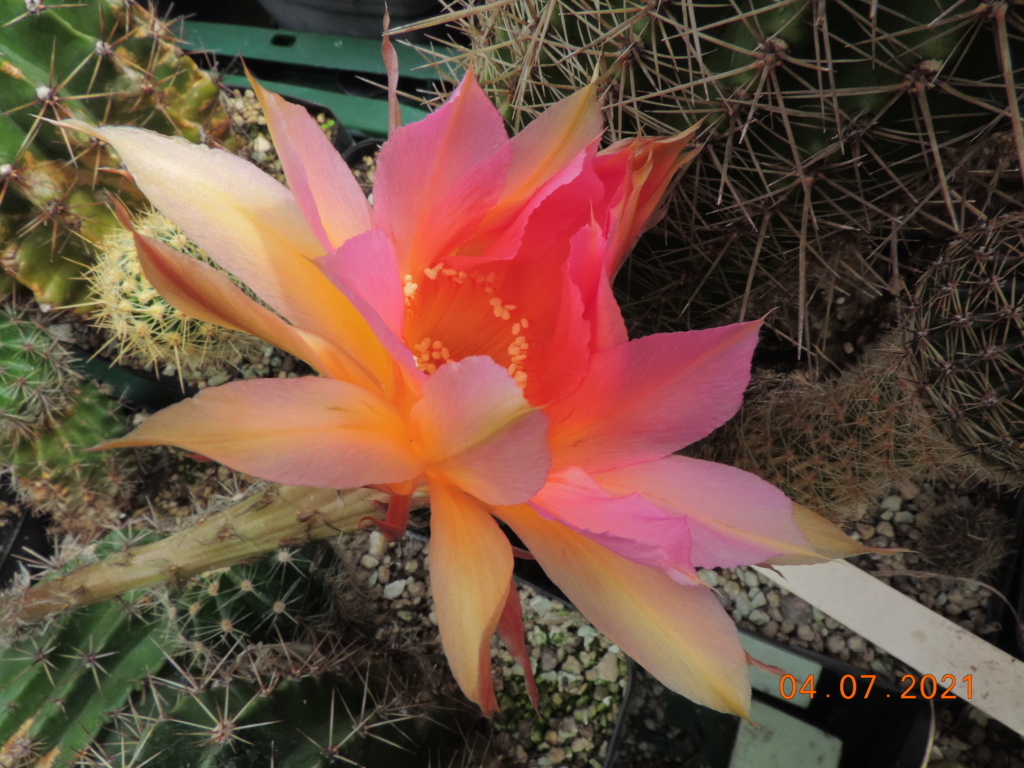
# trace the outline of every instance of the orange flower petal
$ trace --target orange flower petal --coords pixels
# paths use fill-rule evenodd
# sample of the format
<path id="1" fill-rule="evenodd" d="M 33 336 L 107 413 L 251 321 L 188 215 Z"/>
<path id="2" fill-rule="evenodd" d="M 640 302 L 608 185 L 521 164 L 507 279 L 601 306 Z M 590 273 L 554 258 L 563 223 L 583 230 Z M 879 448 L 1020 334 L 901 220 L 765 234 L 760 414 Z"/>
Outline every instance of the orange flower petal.
<path id="1" fill-rule="evenodd" d="M 700 126 L 698 123 L 676 136 L 656 140 L 639 138 L 623 140 L 603 150 L 599 157 L 598 169 L 616 169 L 605 181 L 614 189 L 624 189 L 624 195 L 611 210 L 610 233 L 614 244 L 611 250 L 613 256 L 608 265 L 608 276 L 614 276 L 641 233 L 655 224 L 664 213 L 666 203 L 663 199 L 665 191 L 677 172 L 697 155 L 697 151 L 683 152 Z M 626 177 L 621 178 L 620 160 L 626 160 Z"/>
<path id="2" fill-rule="evenodd" d="M 891 553 L 902 550 L 868 547 L 853 540 L 837 526 L 805 507 L 793 503 L 793 518 L 810 544 L 812 553 L 790 552 L 770 559 L 765 562 L 771 565 L 798 565 L 813 564 L 868 553 Z"/>
<path id="3" fill-rule="evenodd" d="M 291 325 L 250 298 L 219 271 L 171 248 L 163 243 L 135 234 L 136 250 L 145 276 L 165 300 L 193 318 L 252 334 L 305 361 L 324 375 L 372 388 L 376 380 L 353 359 L 332 342 Z"/>
<path id="4" fill-rule="evenodd" d="M 491 674 L 490 642 L 506 604 L 513 563 L 511 545 L 487 510 L 471 497 L 454 488 L 431 482 L 431 533 L 429 549 L 431 590 L 433 594 L 442 644 L 456 680 L 467 696 L 481 707 L 485 715 L 490 716 L 497 708 Z"/>
<path id="5" fill-rule="evenodd" d="M 604 129 L 604 123 L 593 85 L 589 85 L 547 109 L 510 140 L 511 160 L 497 211 L 513 212 L 520 207 L 540 188 L 601 136 Z"/>
<path id="6" fill-rule="evenodd" d="M 100 448 L 152 445 L 174 445 L 205 456 L 237 470 L 279 483 L 341 489 L 397 483 L 417 479 L 424 471 L 424 463 L 411 448 L 403 422 L 394 407 L 382 397 L 348 383 L 311 377 L 296 379 L 262 379 L 234 382 L 202 391 L 193 398 L 171 406 L 151 416 L 125 437 L 102 444 Z"/>
<path id="7" fill-rule="evenodd" d="M 591 622 L 669 688 L 702 705 L 743 716 L 748 715 L 751 695 L 745 654 L 736 629 L 713 593 L 704 586 L 681 586 L 660 570 L 636 564 L 616 555 L 582 535 L 572 531 L 557 522 L 544 520 L 527 505 L 496 508 L 496 514 L 513 528 L 558 587 Z"/>
<path id="8" fill-rule="evenodd" d="M 539 715 L 539 693 L 533 672 L 529 651 L 525 642 L 522 615 L 522 607 L 516 583 L 514 578 L 510 583 L 506 600 L 497 628 L 498 633 L 510 654 L 519 665 L 523 671 L 528 693 L 535 710 Z"/>

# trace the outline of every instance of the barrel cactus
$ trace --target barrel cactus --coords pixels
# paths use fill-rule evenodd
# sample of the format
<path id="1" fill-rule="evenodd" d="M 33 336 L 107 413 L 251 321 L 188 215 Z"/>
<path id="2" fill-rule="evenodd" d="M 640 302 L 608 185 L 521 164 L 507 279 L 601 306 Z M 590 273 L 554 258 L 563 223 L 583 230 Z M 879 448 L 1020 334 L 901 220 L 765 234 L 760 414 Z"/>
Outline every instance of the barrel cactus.
<path id="1" fill-rule="evenodd" d="M 157 373 L 170 364 L 185 378 L 194 378 L 196 370 L 205 370 L 208 376 L 228 376 L 243 359 L 262 357 L 264 344 L 250 335 L 190 318 L 161 297 L 142 273 L 132 233 L 119 228 L 96 244 L 97 261 L 86 274 L 90 291 L 84 309 L 90 321 L 106 338 L 101 353 L 110 354 L 116 363 L 124 361 L 136 367 L 155 369 Z M 155 210 L 138 214 L 133 224 L 135 231 L 205 262 L 211 263 L 183 232 Z"/>
<path id="2" fill-rule="evenodd" d="M 58 528 L 93 538 L 107 528 L 120 517 L 122 503 L 129 493 L 134 467 L 124 459 L 86 450 L 101 442 L 122 435 L 125 430 L 124 420 L 119 413 L 117 401 L 106 395 L 95 384 L 85 381 L 70 394 L 68 408 L 54 418 L 46 428 L 37 431 L 34 440 L 0 444 L 0 470 L 13 476 L 18 494 L 37 510 L 49 513 Z"/>
<path id="3" fill-rule="evenodd" d="M 1024 276 L 1024 214 L 1014 213 L 994 218 L 986 224 L 966 230 L 943 247 L 938 258 L 919 277 L 903 308 L 902 324 L 907 337 L 908 367 L 924 398 L 936 412 L 938 423 L 962 449 L 988 462 L 1003 475 L 1003 481 L 1014 486 L 1024 482 Z"/>
<path id="4" fill-rule="evenodd" d="M 372 768 L 399 765 L 417 766 L 470 764 L 471 722 L 469 710 L 440 690 L 435 678 L 417 658 L 376 649 L 359 627 L 325 621 L 323 599 L 296 600 L 296 594 L 323 596 L 326 589 L 355 601 L 353 585 L 340 580 L 326 550 L 292 550 L 263 562 L 231 567 L 181 586 L 136 589 L 120 598 L 67 612 L 39 627 L 24 627 L 16 639 L 9 636 L 11 621 L 5 621 L 0 654 L 0 764 L 8 768 L 132 765 L 208 768 L 278 765 L 302 768 L 347 764 Z M 194 629 L 221 612 L 238 618 L 238 630 L 220 649 L 230 655 L 196 655 L 193 641 L 182 636 L 182 621 Z M 127 551 L 137 538 L 115 531 L 97 545 L 98 555 Z M 263 608 L 273 613 L 275 605 L 261 600 L 272 592 L 270 585 L 291 587 L 275 597 L 288 606 L 274 618 L 260 615 Z M 299 636 L 285 624 L 318 628 Z M 175 610 L 197 600 L 203 604 L 195 612 Z"/>
<path id="5" fill-rule="evenodd" d="M 71 365 L 71 356 L 44 326 L 35 322 L 27 313 L 4 307 L 0 312 L 0 442 L 12 445 L 23 440 L 31 440 L 39 430 L 43 429 L 68 408 L 72 391 L 79 377 Z"/>

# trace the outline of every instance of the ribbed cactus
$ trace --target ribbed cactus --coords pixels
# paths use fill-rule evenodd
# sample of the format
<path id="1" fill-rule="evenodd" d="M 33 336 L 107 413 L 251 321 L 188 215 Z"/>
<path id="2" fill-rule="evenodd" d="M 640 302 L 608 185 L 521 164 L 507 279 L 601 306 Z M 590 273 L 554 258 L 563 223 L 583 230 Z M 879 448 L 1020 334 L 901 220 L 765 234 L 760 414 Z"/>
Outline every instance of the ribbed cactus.
<path id="1" fill-rule="evenodd" d="M 95 124 L 102 122 L 138 125 L 197 141 L 221 142 L 228 139 L 229 122 L 220 104 L 217 84 L 176 47 L 173 32 L 166 24 L 133 0 L 90 0 L 80 3 L 43 4 L 34 0 L 0 0 L 0 200 L 3 206 L 0 229 L 14 234 L 4 239 L 2 262 L 4 269 L 33 291 L 40 302 L 51 306 L 80 301 L 86 285 L 75 279 L 93 259 L 88 245 L 118 227 L 108 207 L 107 191 L 133 198 L 134 186 L 123 177 L 99 170 L 117 166 L 109 150 L 93 141 L 77 139 L 40 120 L 73 117 Z"/>
<path id="2" fill-rule="evenodd" d="M 134 591 L 119 603 L 109 601 L 78 609 L 31 633 L 30 627 L 0 655 L 0 765 L 9 768 L 131 765 L 173 768 L 200 768 L 285 766 L 314 768 L 342 763 L 377 768 L 460 764 L 473 737 L 460 733 L 472 723 L 468 708 L 449 698 L 421 661 L 411 656 L 376 650 L 360 627 L 324 620 L 329 590 L 359 599 L 330 563 L 329 549 L 310 552 L 295 550 L 260 563 L 227 568 L 179 588 Z M 217 614 L 237 618 L 236 631 L 221 632 L 228 655 L 194 654 L 194 642 L 180 636 L 183 619 L 194 630 Z M 124 553 L 131 542 L 118 531 L 97 544 L 100 553 Z M 166 611 L 167 606 L 189 605 L 197 598 L 202 604 L 197 611 Z M 283 589 L 271 603 L 268 580 Z M 297 635 L 289 625 L 317 628 Z"/>
<path id="3" fill-rule="evenodd" d="M 264 643 L 313 643 L 317 630 L 329 627 L 334 599 L 331 589 L 334 577 L 325 550 L 306 547 L 300 549 L 283 549 L 256 563 L 216 570 L 194 577 L 172 595 L 170 605 L 171 627 L 197 657 L 219 659 Z"/>
<path id="4" fill-rule="evenodd" d="M 97 243 L 97 260 L 87 274 L 90 291 L 85 309 L 90 322 L 106 336 L 104 352 L 108 349 L 116 362 L 126 361 L 137 366 L 160 369 L 169 364 L 186 373 L 203 369 L 208 376 L 228 373 L 244 359 L 262 354 L 263 342 L 249 335 L 190 318 L 162 298 L 142 274 L 132 234 L 124 229 L 119 229 Z M 177 250 L 209 263 L 204 254 L 178 228 L 157 212 L 149 211 L 137 217 L 133 224 L 138 233 L 172 246 Z"/>
<path id="5" fill-rule="evenodd" d="M 122 708 L 141 681 L 166 665 L 164 628 L 159 622 L 132 615 L 121 606 L 108 601 L 70 614 L 39 634 L 25 638 L 0 654 L 0 765 L 9 768 L 33 766 L 68 766 L 74 764 L 76 753 L 83 752 L 109 722 L 113 713 Z"/>
<path id="6" fill-rule="evenodd" d="M 835 309 L 890 289 L 904 247 L 933 232 L 956 232 L 977 214 L 975 201 L 1003 205 L 1024 170 L 1018 73 L 1024 59 L 1021 5 L 999 1 L 909 0 L 902 2 L 818 2 L 811 0 L 658 3 L 641 0 L 518 0 L 460 7 L 458 23 L 471 41 L 458 60 L 471 66 L 517 128 L 560 97 L 595 79 L 603 96 L 612 140 L 642 133 L 664 135 L 704 119 L 704 150 L 682 177 L 660 237 L 652 237 L 625 269 L 626 315 L 645 330 L 670 330 L 771 313 L 767 323 L 806 348 L 835 356 Z M 1005 150 L 1000 164 L 975 149 L 997 143 Z"/>
<path id="7" fill-rule="evenodd" d="M 417 700 L 417 691 L 392 676 L 389 664 L 382 662 L 354 667 L 347 676 L 326 675 L 315 678 L 269 680 L 262 686 L 228 678 L 222 681 L 191 677 L 156 682 L 152 687 L 153 698 L 161 697 L 160 705 L 124 713 L 80 766 L 134 765 L 152 768 L 287 768 L 327 768 L 334 765 L 354 765 L 375 768 L 457 765 L 466 743 L 454 730 L 466 716 L 431 699 Z"/>
<path id="8" fill-rule="evenodd" d="M 51 514 L 56 525 L 63 530 L 94 537 L 119 516 L 120 502 L 130 490 L 131 464 L 126 465 L 123 458 L 104 453 L 91 453 L 86 450 L 105 440 L 120 436 L 126 431 L 123 421 L 116 412 L 117 403 L 89 382 L 83 382 L 71 396 L 69 408 L 53 419 L 48 427 L 37 432 L 33 440 L 0 444 L 0 470 L 13 475 L 18 493 L 37 509 Z"/>
<path id="9" fill-rule="evenodd" d="M 923 396 L 937 412 L 939 424 L 961 447 L 1003 470 L 1010 484 L 1024 483 L 1024 214 L 1016 213 L 996 217 L 986 224 L 965 231 L 942 248 L 940 257 L 921 274 L 904 308 L 902 323 L 908 336 L 908 364 Z"/>
<path id="10" fill-rule="evenodd" d="M 70 396 L 79 377 L 71 367 L 69 354 L 44 326 L 34 322 L 26 313 L 3 307 L 0 311 L 0 444 L 13 444 L 33 437 L 67 409 L 70 404 Z"/>

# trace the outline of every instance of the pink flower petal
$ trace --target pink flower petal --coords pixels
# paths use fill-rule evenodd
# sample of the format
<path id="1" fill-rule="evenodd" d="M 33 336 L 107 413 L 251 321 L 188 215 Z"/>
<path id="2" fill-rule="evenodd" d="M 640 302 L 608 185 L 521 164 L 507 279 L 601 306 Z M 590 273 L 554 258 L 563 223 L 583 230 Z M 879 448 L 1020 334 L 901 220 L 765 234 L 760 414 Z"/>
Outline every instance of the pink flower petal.
<path id="1" fill-rule="evenodd" d="M 422 459 L 413 451 L 403 420 L 393 405 L 381 397 L 347 383 L 314 377 L 295 379 L 260 379 L 234 382 L 201 391 L 197 396 L 155 413 L 124 438 L 101 444 L 101 448 L 153 445 L 173 445 L 205 456 L 240 471 L 279 483 L 341 489 L 399 483 L 417 479 L 425 469 Z"/>
<path id="2" fill-rule="evenodd" d="M 591 622 L 669 688 L 702 705 L 744 716 L 749 713 L 750 691 L 746 659 L 736 628 L 712 592 L 703 586 L 683 586 L 659 570 L 626 560 L 557 522 L 545 520 L 527 505 L 497 508 L 496 513 L 516 532 L 558 587 Z"/>
<path id="3" fill-rule="evenodd" d="M 455 258 L 446 258 L 446 264 L 458 269 L 466 269 L 486 264 L 493 260 L 517 259 L 528 263 L 551 259 L 562 261 L 566 258 L 566 241 L 590 219 L 591 208 L 605 196 L 606 189 L 594 168 L 597 140 L 566 160 L 565 165 L 554 172 L 547 168 L 544 182 L 511 205 L 499 200 L 474 232 L 461 245 Z"/>
<path id="4" fill-rule="evenodd" d="M 390 236 L 396 245 L 400 274 L 418 274 L 456 249 L 477 226 L 501 195 L 510 156 L 509 142 L 501 117 L 471 75 L 467 76 L 445 105 L 422 120 L 397 129 L 382 148 L 378 160 L 374 188 L 374 225 Z"/>
<path id="5" fill-rule="evenodd" d="M 679 456 L 670 456 L 664 459 L 637 464 L 597 474 L 593 477 L 603 488 L 613 494 L 636 493 L 668 514 L 687 520 L 692 538 L 692 561 L 695 566 L 709 568 L 756 564 L 782 554 L 814 555 L 814 550 L 794 519 L 792 503 L 784 493 L 760 478 L 731 466 Z"/>
<path id="6" fill-rule="evenodd" d="M 597 353 L 592 357 L 589 374 L 575 393 L 545 410 L 551 420 L 553 469 L 576 466 L 593 473 L 663 457 L 702 438 L 729 419 L 739 407 L 750 376 L 750 362 L 761 322 L 755 321 L 706 330 L 651 335 Z"/>
<path id="7" fill-rule="evenodd" d="M 574 236 L 570 244 L 569 268 L 573 281 L 578 287 L 586 307 L 584 316 L 591 329 L 591 351 L 599 351 L 627 343 L 628 334 L 606 270 L 609 242 L 597 223 L 593 221 Z"/>
<path id="8" fill-rule="evenodd" d="M 604 122 L 593 86 L 587 86 L 547 109 L 510 140 L 511 160 L 501 200 L 501 207 L 514 208 L 521 204 L 575 158 L 593 144 L 603 134 Z"/>
<path id="9" fill-rule="evenodd" d="M 400 277 L 393 243 L 380 230 L 370 230 L 349 240 L 343 245 L 320 259 L 317 263 L 334 285 L 349 295 L 353 294 L 370 306 L 392 334 L 401 339 L 405 308 L 402 281 Z"/>
<path id="10" fill-rule="evenodd" d="M 698 583 L 697 575 L 691 564 L 691 534 L 685 518 L 664 511 L 629 490 L 616 497 L 611 495 L 582 470 L 571 468 L 550 475 L 547 484 L 531 499 L 531 504 L 544 518 L 555 520 L 584 535 L 624 558 L 643 565 L 659 568 L 681 583 Z"/>
<path id="11" fill-rule="evenodd" d="M 323 130 L 303 107 L 290 103 L 264 88 L 250 76 L 249 80 L 262 106 L 289 185 L 313 232 L 319 239 L 323 251 L 331 251 L 352 237 L 369 229 L 371 220 L 371 209 L 362 190 L 349 168 L 328 140 Z"/>
<path id="12" fill-rule="evenodd" d="M 444 364 L 423 384 L 423 398 L 411 408 L 411 419 L 417 429 L 420 449 L 428 464 L 431 477 L 441 478 L 488 503 L 518 503 L 526 500 L 544 485 L 550 461 L 547 443 L 547 420 L 541 412 L 532 408 L 511 376 L 490 358 L 479 356 Z"/>
<path id="13" fill-rule="evenodd" d="M 639 138 L 620 141 L 604 150 L 599 157 L 597 168 L 611 188 L 621 195 L 609 210 L 610 217 L 608 227 L 613 246 L 610 250 L 611 258 L 608 265 L 608 275 L 614 276 L 639 235 L 658 221 L 664 213 L 664 193 L 678 171 L 700 151 L 682 152 L 691 142 L 700 122 L 676 136 L 655 140 Z"/>
<path id="14" fill-rule="evenodd" d="M 431 590 L 434 600 L 442 644 L 456 680 L 466 695 L 480 706 L 486 716 L 490 716 L 497 708 L 491 674 L 491 640 L 506 604 L 512 572 L 512 551 L 509 542 L 487 510 L 471 497 L 453 488 L 431 482 L 431 535 L 429 549 Z"/>

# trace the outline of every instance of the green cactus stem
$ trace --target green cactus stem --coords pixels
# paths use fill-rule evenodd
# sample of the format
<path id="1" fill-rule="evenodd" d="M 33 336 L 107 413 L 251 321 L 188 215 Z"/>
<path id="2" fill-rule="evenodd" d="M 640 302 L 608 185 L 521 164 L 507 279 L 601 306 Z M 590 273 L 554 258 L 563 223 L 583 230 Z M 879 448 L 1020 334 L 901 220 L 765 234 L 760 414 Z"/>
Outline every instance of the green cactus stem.
<path id="1" fill-rule="evenodd" d="M 12 609 L 16 619 L 26 621 L 38 620 L 50 614 L 107 599 L 132 590 L 161 583 L 182 583 L 191 576 L 244 561 L 279 548 L 327 538 L 358 529 L 365 517 L 379 517 L 386 494 L 368 489 L 345 491 L 288 486 L 274 486 L 161 541 L 123 551 L 97 563 L 86 565 L 63 576 L 37 584 L 20 595 Z M 414 506 L 424 506 L 426 497 L 414 497 Z"/>

